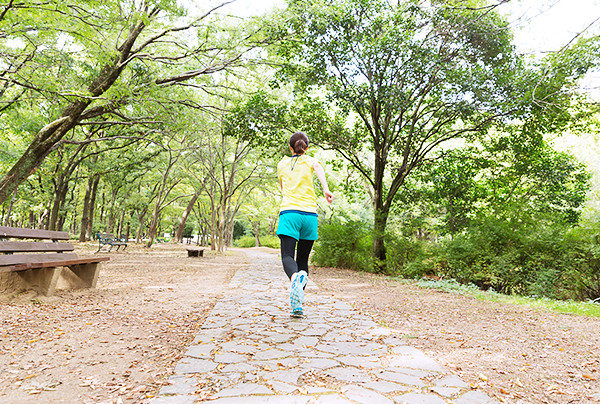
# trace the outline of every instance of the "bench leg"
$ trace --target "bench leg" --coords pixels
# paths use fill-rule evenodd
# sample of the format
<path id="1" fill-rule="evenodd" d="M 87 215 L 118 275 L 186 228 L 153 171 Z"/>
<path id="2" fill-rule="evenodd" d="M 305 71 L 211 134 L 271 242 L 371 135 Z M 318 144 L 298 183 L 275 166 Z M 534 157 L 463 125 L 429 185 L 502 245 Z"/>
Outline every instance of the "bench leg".
<path id="1" fill-rule="evenodd" d="M 82 281 L 85 288 L 95 288 L 97 283 L 98 278 L 101 267 L 101 263 L 88 263 L 90 264 L 85 264 L 70 266 L 69 269 Z"/>
<path id="2" fill-rule="evenodd" d="M 26 283 L 34 289 L 46 296 L 52 296 L 56 289 L 57 283 L 61 274 L 62 268 L 58 267 L 54 268 L 32 269 L 18 272 L 20 276 L 24 279 Z"/>

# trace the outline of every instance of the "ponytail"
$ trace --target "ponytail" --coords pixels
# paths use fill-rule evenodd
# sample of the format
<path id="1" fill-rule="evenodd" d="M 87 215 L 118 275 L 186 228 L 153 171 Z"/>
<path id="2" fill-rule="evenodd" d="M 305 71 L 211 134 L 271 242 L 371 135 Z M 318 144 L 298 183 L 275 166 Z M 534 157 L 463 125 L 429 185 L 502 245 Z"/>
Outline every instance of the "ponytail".
<path id="1" fill-rule="evenodd" d="M 309 140 L 307 136 L 302 132 L 296 132 L 291 136 L 289 140 L 289 144 L 293 149 L 295 154 L 300 154 L 298 155 L 304 154 L 309 144 Z"/>

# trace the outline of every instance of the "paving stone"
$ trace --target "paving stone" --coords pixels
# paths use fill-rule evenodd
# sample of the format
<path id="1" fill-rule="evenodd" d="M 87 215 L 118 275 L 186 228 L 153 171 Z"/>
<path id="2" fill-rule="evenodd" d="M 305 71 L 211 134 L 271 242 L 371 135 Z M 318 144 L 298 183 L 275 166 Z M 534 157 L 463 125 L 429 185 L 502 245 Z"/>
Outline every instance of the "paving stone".
<path id="1" fill-rule="evenodd" d="M 328 332 L 329 328 L 309 328 L 302 331 L 300 333 L 301 335 L 308 336 L 321 336 Z"/>
<path id="2" fill-rule="evenodd" d="M 451 387 L 436 386 L 431 388 L 431 392 L 432 391 L 444 397 L 448 397 L 449 398 L 461 392 L 461 388 Z"/>
<path id="3" fill-rule="evenodd" d="M 193 394 L 196 390 L 197 381 L 194 377 L 178 376 L 172 376 L 168 379 L 172 384 L 164 386 L 159 390 L 159 395 L 184 395 Z"/>
<path id="4" fill-rule="evenodd" d="M 454 375 L 449 375 L 440 380 L 436 382 L 436 386 L 453 387 L 464 388 L 468 388 L 469 386 L 468 384 L 461 380 L 458 376 Z"/>
<path id="5" fill-rule="evenodd" d="M 320 404 L 344 404 L 353 403 L 352 401 L 348 400 L 348 399 L 336 394 L 331 394 L 329 395 L 323 395 L 319 397 L 318 402 Z"/>
<path id="6" fill-rule="evenodd" d="M 277 349 L 269 349 L 267 350 L 261 351 L 256 353 L 252 358 L 254 360 L 264 360 L 277 359 L 289 357 L 292 353 Z"/>
<path id="7" fill-rule="evenodd" d="M 421 378 L 433 376 L 437 375 L 436 374 L 435 372 L 427 371 L 416 369 L 401 367 L 384 366 L 385 370 L 391 372 L 401 373 Z"/>
<path id="8" fill-rule="evenodd" d="M 376 375 L 380 379 L 381 379 L 398 383 L 411 386 L 425 387 L 424 383 L 420 378 L 402 373 L 385 371 Z"/>
<path id="9" fill-rule="evenodd" d="M 201 330 L 196 336 L 192 343 L 193 344 L 210 343 L 221 339 L 225 334 L 224 330 Z"/>
<path id="10" fill-rule="evenodd" d="M 329 369 L 325 373 L 341 381 L 350 382 L 366 382 L 371 381 L 371 376 L 366 372 L 362 370 L 356 368 L 348 367 L 339 367 L 335 368 Z"/>
<path id="11" fill-rule="evenodd" d="M 321 370 L 339 366 L 341 364 L 337 361 L 332 359 L 324 358 L 315 358 L 317 359 L 312 359 L 307 362 L 300 365 L 302 368 L 311 369 L 309 368 L 315 369 L 319 369 Z"/>
<path id="12" fill-rule="evenodd" d="M 212 350 L 216 348 L 216 345 L 212 344 L 200 344 L 198 345 L 191 345 L 186 352 L 184 356 L 199 358 L 210 359 L 210 354 Z"/>
<path id="13" fill-rule="evenodd" d="M 270 386 L 275 392 L 280 393 L 287 393 L 289 394 L 294 392 L 298 390 L 298 386 L 285 383 L 275 380 L 271 382 L 270 381 Z"/>
<path id="14" fill-rule="evenodd" d="M 307 404 L 313 397 L 302 396 L 276 395 L 278 396 L 267 396 L 245 397 L 227 397 L 209 401 L 210 404 Z"/>
<path id="15" fill-rule="evenodd" d="M 235 364 L 230 364 L 221 369 L 221 372 L 226 373 L 233 372 L 237 372 L 241 373 L 248 372 L 255 370 L 256 370 L 256 367 L 250 364 L 246 363 L 233 363 Z"/>
<path id="16" fill-rule="evenodd" d="M 259 374 L 264 380 L 275 380 L 291 384 L 298 384 L 298 379 L 303 372 L 295 370 L 279 370 L 277 371 L 273 371 L 263 372 Z"/>
<path id="17" fill-rule="evenodd" d="M 268 365 L 271 369 L 276 370 L 281 366 L 285 368 L 293 368 L 299 366 L 301 363 L 301 359 L 293 357 L 289 357 L 287 358 L 271 360 L 255 361 L 251 363 L 262 368 Z"/>
<path id="18" fill-rule="evenodd" d="M 314 347 L 319 341 L 320 340 L 316 337 L 306 336 L 301 336 L 292 341 L 293 344 L 309 347 Z"/>
<path id="19" fill-rule="evenodd" d="M 249 396 L 254 395 L 270 395 L 275 393 L 264 385 L 249 383 L 240 383 L 228 388 L 222 390 L 212 396 L 213 398 L 227 397 L 247 395 Z"/>
<path id="20" fill-rule="evenodd" d="M 326 388 L 322 387 L 308 386 L 304 386 L 305 390 L 310 394 L 321 394 L 325 393 L 329 394 L 336 393 L 336 391 Z"/>
<path id="21" fill-rule="evenodd" d="M 493 400 L 486 394 L 480 391 L 470 391 L 456 399 L 454 402 L 456 404 L 494 404 L 499 402 Z"/>
<path id="22" fill-rule="evenodd" d="M 154 398 L 149 402 L 152 404 L 192 404 L 196 402 L 196 396 L 180 395 L 176 396 L 170 396 L 158 397 Z"/>
<path id="23" fill-rule="evenodd" d="M 344 356 L 335 358 L 340 362 L 345 365 L 358 367 L 362 367 L 368 369 L 377 367 L 381 367 L 381 363 L 377 357 L 367 357 L 359 356 L 361 357 L 349 356 Z"/>
<path id="24" fill-rule="evenodd" d="M 409 390 L 409 387 L 396 383 L 388 381 L 378 381 L 372 382 L 362 383 L 362 386 L 382 393 L 401 392 Z"/>
<path id="25" fill-rule="evenodd" d="M 312 350 L 308 351 L 302 352 L 297 353 L 299 357 L 310 358 L 333 358 L 336 356 L 334 355 L 329 353 L 319 352 Z"/>
<path id="26" fill-rule="evenodd" d="M 342 394 L 349 399 L 358 403 L 369 404 L 393 404 L 393 401 L 386 397 L 380 394 L 368 389 L 357 386 L 349 385 L 342 388 Z"/>
<path id="27" fill-rule="evenodd" d="M 439 372 L 443 372 L 443 368 L 436 362 L 432 359 L 428 357 L 422 352 L 419 351 L 408 354 L 399 355 L 395 355 L 389 358 L 389 366 L 396 366 L 407 367 L 411 368 L 430 370 Z"/>
<path id="28" fill-rule="evenodd" d="M 210 321 L 206 321 L 202 324 L 201 328 L 204 329 L 220 329 L 226 326 L 227 325 L 227 321 L 223 319 L 211 319 Z"/>
<path id="29" fill-rule="evenodd" d="M 348 355 L 358 355 L 362 356 L 373 355 L 381 355 L 387 353 L 387 348 L 379 344 L 371 343 L 345 342 L 332 342 L 324 343 L 322 342 L 315 347 L 318 351 Z"/>
<path id="30" fill-rule="evenodd" d="M 286 342 L 290 340 L 295 337 L 295 334 L 274 334 L 276 335 L 271 335 L 267 337 L 264 341 L 268 343 L 281 343 Z"/>
<path id="31" fill-rule="evenodd" d="M 269 346 L 266 344 L 261 344 L 253 345 L 256 343 L 250 340 L 246 343 L 238 339 L 238 341 L 231 341 L 221 344 L 220 351 L 227 351 L 244 354 L 253 353 L 266 349 Z"/>
<path id="32" fill-rule="evenodd" d="M 231 352 L 224 352 L 226 353 L 215 354 L 214 359 L 215 362 L 227 364 L 240 362 L 247 361 L 248 358 L 244 355 L 239 354 Z"/>
<path id="33" fill-rule="evenodd" d="M 190 358 L 184 357 L 175 367 L 174 373 L 179 374 L 202 373 L 211 371 L 217 367 L 216 363 L 212 361 L 203 359 Z"/>
<path id="34" fill-rule="evenodd" d="M 434 395 L 423 394 L 417 393 L 410 393 L 399 396 L 396 396 L 393 398 L 395 402 L 405 404 L 448 404 L 444 400 Z"/>

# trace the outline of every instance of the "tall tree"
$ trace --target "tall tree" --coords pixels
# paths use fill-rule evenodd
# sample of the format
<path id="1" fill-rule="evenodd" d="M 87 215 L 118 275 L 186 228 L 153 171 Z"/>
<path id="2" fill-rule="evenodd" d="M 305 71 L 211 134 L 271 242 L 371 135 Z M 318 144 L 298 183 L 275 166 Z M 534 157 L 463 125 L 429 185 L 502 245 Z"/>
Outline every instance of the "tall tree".
<path id="1" fill-rule="evenodd" d="M 142 2 L 126 0 L 101 1 L 97 0 L 49 0 L 41 4 L 29 0 L 17 3 L 10 1 L 0 12 L 0 30 L 7 32 L 6 38 L 14 45 L 3 43 L 5 60 L 0 78 L 0 101 L 3 105 L 13 107 L 27 94 L 45 101 L 49 106 L 45 112 L 46 122 L 38 122 L 38 130 L 20 157 L 0 179 L 0 203 L 10 197 L 15 189 L 29 176 L 60 143 L 66 134 L 78 125 L 110 114 L 117 120 L 130 121 L 123 107 L 132 104 L 136 98 L 154 91 L 189 82 L 202 88 L 202 83 L 193 83 L 197 78 L 227 69 L 241 62 L 241 56 L 255 45 L 248 45 L 248 35 L 240 34 L 234 35 L 209 19 L 225 2 L 196 17 L 186 17 L 184 9 L 174 0 L 151 0 Z"/>
<path id="2" fill-rule="evenodd" d="M 304 107 L 296 110 L 296 125 L 305 129 L 313 140 L 327 148 L 335 149 L 363 175 L 372 190 L 374 215 L 373 253 L 380 266 L 385 265 L 384 232 L 394 198 L 412 172 L 445 145 L 460 139 L 471 141 L 488 130 L 492 124 L 517 118 L 524 119 L 535 113 L 550 123 L 557 114 L 563 114 L 570 98 L 563 89 L 576 76 L 591 66 L 589 58 L 579 63 L 558 63 L 542 71 L 527 66 L 515 52 L 508 24 L 487 1 L 461 0 L 428 3 L 416 0 L 385 1 L 381 0 L 345 0 L 323 1 L 289 0 L 288 14 L 272 21 L 272 29 L 283 39 L 276 53 L 285 61 L 279 77 L 293 79 L 304 98 Z"/>

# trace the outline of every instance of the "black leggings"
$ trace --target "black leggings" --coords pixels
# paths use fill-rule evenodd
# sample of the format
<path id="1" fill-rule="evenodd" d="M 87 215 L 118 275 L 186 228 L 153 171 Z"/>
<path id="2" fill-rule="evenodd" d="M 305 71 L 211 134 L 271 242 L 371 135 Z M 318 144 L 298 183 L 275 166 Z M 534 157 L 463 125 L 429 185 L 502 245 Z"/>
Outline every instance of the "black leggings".
<path id="1" fill-rule="evenodd" d="M 291 237 L 283 235 L 279 235 L 281 242 L 281 253 L 282 261 L 285 273 L 290 279 L 294 273 L 304 270 L 308 273 L 308 261 L 311 250 L 315 240 L 297 240 Z M 297 245 L 297 252 L 296 249 L 296 243 Z"/>

